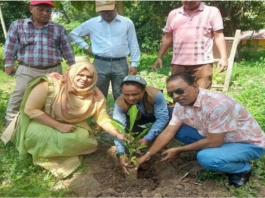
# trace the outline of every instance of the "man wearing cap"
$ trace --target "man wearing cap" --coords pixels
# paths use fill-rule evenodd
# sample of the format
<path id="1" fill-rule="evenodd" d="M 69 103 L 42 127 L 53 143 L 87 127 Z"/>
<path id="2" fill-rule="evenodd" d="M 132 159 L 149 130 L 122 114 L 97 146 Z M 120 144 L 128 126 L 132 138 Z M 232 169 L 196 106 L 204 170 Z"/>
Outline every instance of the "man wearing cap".
<path id="1" fill-rule="evenodd" d="M 153 123 L 151 128 L 148 132 L 138 143 L 143 145 L 147 145 L 151 142 L 158 136 L 161 131 L 163 131 L 169 120 L 169 114 L 167 106 L 167 102 L 162 93 L 159 89 L 147 86 L 146 80 L 138 76 L 130 75 L 124 78 L 121 84 L 121 88 L 122 92 L 121 96 L 115 102 L 113 114 L 113 118 L 120 121 L 125 125 L 128 125 L 129 120 L 127 114 L 128 111 L 132 105 L 136 105 L 139 110 L 138 116 L 139 118 L 135 121 L 133 132 L 139 132 L 144 129 L 136 125 L 142 125 L 148 123 Z M 128 172 L 125 165 L 128 161 L 124 144 L 117 138 L 114 140 L 117 152 L 117 155 L 120 159 L 120 163 L 125 174 L 128 174 Z"/>
<path id="2" fill-rule="evenodd" d="M 52 1 L 31 1 L 29 8 L 29 10 L 33 15 L 29 18 L 15 21 L 11 24 L 6 38 L 4 55 L 5 65 L 5 71 L 8 75 L 12 75 L 16 74 L 16 85 L 9 101 L 6 113 L 6 125 L 9 124 L 18 112 L 23 95 L 28 82 L 32 79 L 39 76 L 54 72 L 62 73 L 62 69 L 61 64 L 62 58 L 66 59 L 68 65 L 70 66 L 75 63 L 74 56 L 70 43 L 70 40 L 65 29 L 61 26 L 51 21 L 50 22 L 53 6 L 54 8 Z M 15 60 L 18 60 L 19 64 L 17 71 L 14 65 Z"/>
<path id="3" fill-rule="evenodd" d="M 73 39 L 74 43 L 93 53 L 95 57 L 93 63 L 96 67 L 98 78 L 97 86 L 102 92 L 107 99 L 108 93 L 109 85 L 111 81 L 113 95 L 115 101 L 121 93 L 120 83 L 122 83 L 122 79 L 129 74 L 134 76 L 137 72 L 137 65 L 140 59 L 140 51 L 133 22 L 129 19 L 118 14 L 117 13 L 115 1 L 96 1 L 96 12 L 98 12 L 100 16 L 91 19 L 83 23 L 78 27 L 71 31 L 69 35 Z M 86 36 L 89 35 L 91 42 L 91 46 L 87 44 L 82 37 Z M 126 58 L 130 53 L 131 63 L 128 70 L 128 64 Z"/>

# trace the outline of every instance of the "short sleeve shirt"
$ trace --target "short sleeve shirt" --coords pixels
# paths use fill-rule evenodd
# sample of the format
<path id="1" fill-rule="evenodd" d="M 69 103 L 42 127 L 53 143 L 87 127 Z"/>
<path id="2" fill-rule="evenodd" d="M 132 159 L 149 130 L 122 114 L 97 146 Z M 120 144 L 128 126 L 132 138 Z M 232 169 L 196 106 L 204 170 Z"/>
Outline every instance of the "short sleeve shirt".
<path id="1" fill-rule="evenodd" d="M 169 125 L 176 125 L 182 123 L 186 124 L 197 129 L 200 135 L 207 137 L 208 133 L 226 133 L 224 142 L 245 142 L 254 144 L 260 146 L 265 147 L 265 135 L 257 122 L 253 117 L 242 105 L 232 98 L 228 96 L 221 93 L 214 92 L 207 90 L 199 88 L 199 93 L 196 101 L 193 106 L 182 106 L 176 103 Z"/>
<path id="2" fill-rule="evenodd" d="M 197 11 L 190 16 L 185 13 L 183 6 L 177 9 L 172 10 L 169 14 L 166 25 L 163 30 L 166 32 L 173 32 L 173 53 L 172 64 L 183 65 L 197 65 L 202 64 L 213 63 L 214 61 L 212 49 L 213 45 L 214 32 L 223 29 L 223 21 L 219 10 L 215 7 L 207 6 L 201 3 Z"/>

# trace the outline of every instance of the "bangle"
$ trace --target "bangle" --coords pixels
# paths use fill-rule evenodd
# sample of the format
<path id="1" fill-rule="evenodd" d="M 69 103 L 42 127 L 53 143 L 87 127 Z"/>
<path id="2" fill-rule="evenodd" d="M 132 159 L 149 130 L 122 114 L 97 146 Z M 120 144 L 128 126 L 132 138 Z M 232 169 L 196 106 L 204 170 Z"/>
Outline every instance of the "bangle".
<path id="1" fill-rule="evenodd" d="M 152 153 L 148 151 L 148 152 L 145 153 L 151 157 L 153 154 Z"/>

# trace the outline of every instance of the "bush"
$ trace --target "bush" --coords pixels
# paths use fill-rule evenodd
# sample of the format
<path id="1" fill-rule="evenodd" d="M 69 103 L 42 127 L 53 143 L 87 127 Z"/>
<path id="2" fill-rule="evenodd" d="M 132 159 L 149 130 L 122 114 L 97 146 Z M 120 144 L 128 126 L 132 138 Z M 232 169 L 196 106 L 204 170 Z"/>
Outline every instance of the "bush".
<path id="1" fill-rule="evenodd" d="M 4 57 L 4 45 L 2 44 L 0 44 L 0 57 Z M 4 70 L 5 66 L 4 68 L 5 62 L 3 59 L 0 59 L 0 69 L 3 70 Z"/>

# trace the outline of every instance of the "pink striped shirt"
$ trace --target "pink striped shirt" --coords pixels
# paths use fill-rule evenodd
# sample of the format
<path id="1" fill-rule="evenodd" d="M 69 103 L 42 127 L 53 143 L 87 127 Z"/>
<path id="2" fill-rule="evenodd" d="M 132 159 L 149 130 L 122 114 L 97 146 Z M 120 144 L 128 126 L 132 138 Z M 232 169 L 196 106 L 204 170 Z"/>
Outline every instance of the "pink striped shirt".
<path id="1" fill-rule="evenodd" d="M 232 98 L 224 94 L 203 89 L 199 88 L 200 90 L 197 98 L 193 106 L 181 106 L 180 104 L 176 103 L 173 111 L 172 118 L 169 125 L 176 125 L 184 123 L 192 127 L 197 129 L 200 135 L 207 137 L 209 133 L 226 133 L 225 137 L 224 142 L 244 142 L 254 144 L 265 148 L 265 135 L 257 122 L 249 112 L 242 105 Z"/>
<path id="2" fill-rule="evenodd" d="M 172 10 L 169 14 L 166 25 L 163 32 L 173 32 L 173 53 L 172 64 L 181 65 L 198 65 L 202 64 L 213 63 L 214 61 L 212 49 L 213 47 L 213 32 L 223 29 L 223 21 L 219 10 L 215 7 L 207 6 L 201 3 L 197 11 L 190 16 L 186 14 L 183 6 L 177 9 Z"/>

